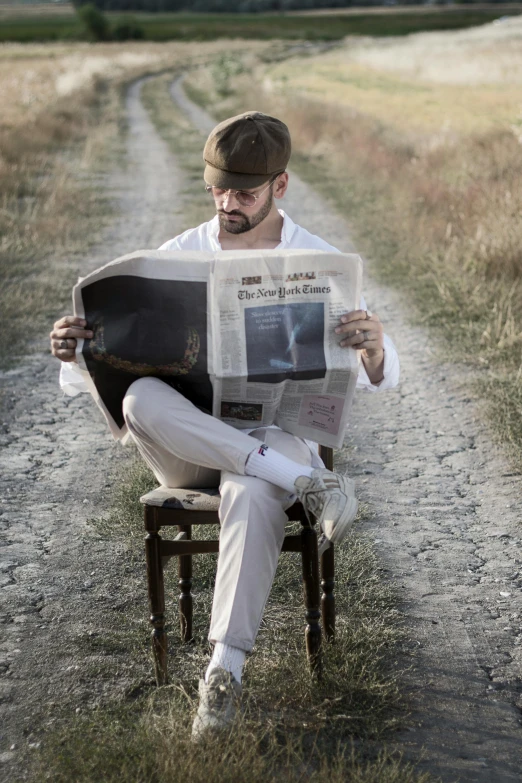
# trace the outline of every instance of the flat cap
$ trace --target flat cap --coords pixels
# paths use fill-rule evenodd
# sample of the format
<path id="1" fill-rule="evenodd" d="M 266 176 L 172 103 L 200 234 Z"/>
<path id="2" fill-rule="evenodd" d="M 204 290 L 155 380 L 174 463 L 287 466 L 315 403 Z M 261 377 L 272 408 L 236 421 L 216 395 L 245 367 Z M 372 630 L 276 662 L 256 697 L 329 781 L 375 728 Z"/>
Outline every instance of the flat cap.
<path id="1" fill-rule="evenodd" d="M 289 130 L 283 122 L 276 118 L 257 111 L 248 111 L 244 113 L 226 120 L 217 125 L 210 134 L 205 145 L 203 155 L 206 165 L 203 178 L 207 184 L 218 187 L 235 189 L 254 188 L 266 182 L 273 176 L 285 170 L 291 154 L 291 143 Z"/>

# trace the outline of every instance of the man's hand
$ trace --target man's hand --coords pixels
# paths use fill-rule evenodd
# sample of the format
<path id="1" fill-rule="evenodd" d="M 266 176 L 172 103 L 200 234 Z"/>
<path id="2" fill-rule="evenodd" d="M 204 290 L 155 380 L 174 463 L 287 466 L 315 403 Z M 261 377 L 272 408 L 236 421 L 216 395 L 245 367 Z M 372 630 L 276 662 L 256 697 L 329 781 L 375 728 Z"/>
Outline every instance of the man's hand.
<path id="1" fill-rule="evenodd" d="M 86 328 L 86 321 L 80 317 L 72 316 L 65 316 L 55 323 L 53 329 L 50 333 L 52 354 L 64 362 L 71 362 L 76 361 L 75 354 L 78 339 L 84 339 L 93 337 L 93 332 Z"/>
<path id="2" fill-rule="evenodd" d="M 346 336 L 340 342 L 341 347 L 351 347 L 362 351 L 362 358 L 369 378 L 372 383 L 379 383 L 383 378 L 384 354 L 384 336 L 383 327 L 378 316 L 365 310 L 354 310 L 342 316 L 340 325 L 336 327 L 335 332 Z"/>

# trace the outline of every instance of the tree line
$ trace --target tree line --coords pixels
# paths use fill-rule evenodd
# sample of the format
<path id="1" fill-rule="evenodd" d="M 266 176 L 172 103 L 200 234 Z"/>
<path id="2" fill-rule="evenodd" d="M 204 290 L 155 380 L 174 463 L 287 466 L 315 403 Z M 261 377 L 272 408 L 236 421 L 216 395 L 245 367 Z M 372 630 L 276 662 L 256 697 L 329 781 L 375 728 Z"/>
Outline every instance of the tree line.
<path id="1" fill-rule="evenodd" d="M 181 12 L 236 13 L 255 13 L 278 12 L 293 10 L 304 10 L 316 8 L 339 8 L 395 5 L 395 0 L 359 0 L 355 3 L 348 0 L 73 0 L 77 8 L 88 3 L 93 4 L 102 11 L 138 11 L 154 13 L 158 12 Z M 459 4 L 474 5 L 481 0 L 459 0 Z M 421 3 L 401 0 L 401 5 L 421 5 Z M 444 0 L 432 0 L 433 4 L 450 5 Z M 493 3 L 502 3 L 506 0 L 488 0 Z"/>

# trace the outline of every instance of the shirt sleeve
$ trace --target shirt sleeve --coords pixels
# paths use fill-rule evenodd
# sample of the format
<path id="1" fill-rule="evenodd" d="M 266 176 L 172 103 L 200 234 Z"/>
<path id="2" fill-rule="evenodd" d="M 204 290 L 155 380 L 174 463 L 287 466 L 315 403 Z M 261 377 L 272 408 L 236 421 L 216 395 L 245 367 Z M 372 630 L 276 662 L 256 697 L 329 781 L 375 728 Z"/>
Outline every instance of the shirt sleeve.
<path id="1" fill-rule="evenodd" d="M 158 249 L 162 251 L 173 251 L 182 249 L 177 236 L 161 245 Z"/>
<path id="2" fill-rule="evenodd" d="M 75 362 L 62 362 L 61 364 L 59 380 L 60 386 L 63 392 L 68 396 L 75 396 L 82 392 L 88 392 L 88 389 L 80 369 Z"/>
<path id="3" fill-rule="evenodd" d="M 383 378 L 381 382 L 377 384 L 372 384 L 369 378 L 363 363 L 361 359 L 359 368 L 359 372 L 357 380 L 357 388 L 363 388 L 371 392 L 382 391 L 396 387 L 399 383 L 400 369 L 398 354 L 394 344 L 390 338 L 385 333 L 384 338 L 384 357 Z"/>
<path id="4" fill-rule="evenodd" d="M 372 384 L 367 373 L 362 360 L 360 361 L 358 378 L 357 379 L 357 387 L 372 392 L 382 391 L 396 387 L 399 383 L 400 369 L 398 354 L 394 344 L 390 338 L 385 334 L 384 337 L 384 356 L 383 379 L 379 384 Z M 360 305 L 360 309 L 366 310 L 367 306 L 364 298 L 361 294 Z"/>

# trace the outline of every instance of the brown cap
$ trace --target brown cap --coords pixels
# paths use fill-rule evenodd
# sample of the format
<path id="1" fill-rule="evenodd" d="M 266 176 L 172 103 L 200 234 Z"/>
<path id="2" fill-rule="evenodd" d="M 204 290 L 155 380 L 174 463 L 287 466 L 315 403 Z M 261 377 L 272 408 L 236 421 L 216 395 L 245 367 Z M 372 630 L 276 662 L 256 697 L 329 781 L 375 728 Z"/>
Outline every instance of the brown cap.
<path id="1" fill-rule="evenodd" d="M 206 165 L 203 178 L 207 184 L 223 188 L 254 188 L 266 182 L 273 176 L 285 170 L 290 157 L 291 145 L 289 130 L 282 121 L 260 112 L 250 111 L 228 119 L 217 125 L 210 134 L 205 145 L 203 155 Z"/>

